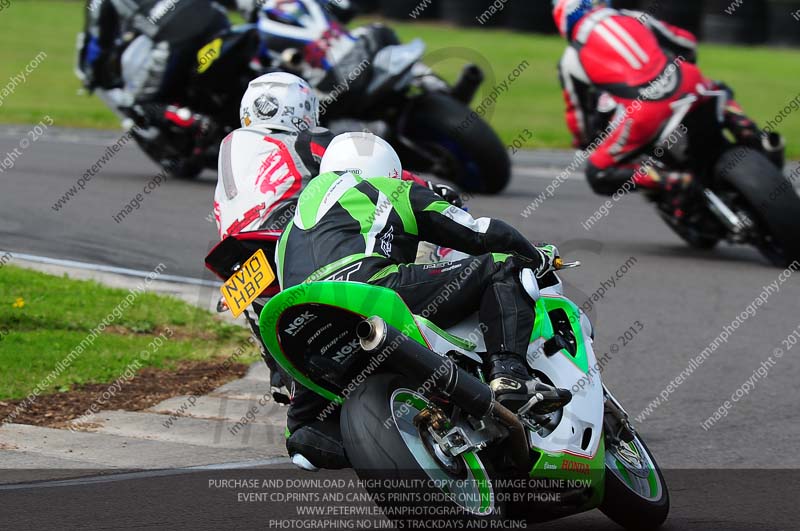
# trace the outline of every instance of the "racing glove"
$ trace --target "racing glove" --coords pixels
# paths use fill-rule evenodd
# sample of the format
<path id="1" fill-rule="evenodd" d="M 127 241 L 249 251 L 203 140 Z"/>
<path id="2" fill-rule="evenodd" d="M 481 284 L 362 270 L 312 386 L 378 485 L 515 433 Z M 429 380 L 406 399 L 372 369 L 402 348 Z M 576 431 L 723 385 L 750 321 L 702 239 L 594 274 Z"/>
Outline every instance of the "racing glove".
<path id="1" fill-rule="evenodd" d="M 542 278 L 547 274 L 556 270 L 555 265 L 556 258 L 561 258 L 558 249 L 555 245 L 549 244 L 535 245 L 535 249 L 538 253 L 538 257 L 525 256 L 518 254 L 514 254 L 514 258 L 520 267 L 532 270 L 537 280 Z"/>
<path id="2" fill-rule="evenodd" d="M 433 183 L 434 182 L 428 182 L 427 187 L 432 191 L 442 197 L 448 203 L 459 208 L 463 208 L 464 203 L 459 192 L 452 187 L 446 185 Z"/>
<path id="3" fill-rule="evenodd" d="M 410 181 L 427 188 L 443 198 L 447 202 L 459 208 L 463 208 L 464 203 L 459 192 L 452 187 L 446 185 L 434 183 L 423 179 L 414 173 L 403 169 L 401 179 L 405 181 Z"/>
<path id="4" fill-rule="evenodd" d="M 556 270 L 555 264 L 556 260 L 560 258 L 560 254 L 558 248 L 552 244 L 542 244 L 535 247 L 542 257 L 542 263 L 534 272 L 537 279 L 540 279 L 547 274 Z"/>

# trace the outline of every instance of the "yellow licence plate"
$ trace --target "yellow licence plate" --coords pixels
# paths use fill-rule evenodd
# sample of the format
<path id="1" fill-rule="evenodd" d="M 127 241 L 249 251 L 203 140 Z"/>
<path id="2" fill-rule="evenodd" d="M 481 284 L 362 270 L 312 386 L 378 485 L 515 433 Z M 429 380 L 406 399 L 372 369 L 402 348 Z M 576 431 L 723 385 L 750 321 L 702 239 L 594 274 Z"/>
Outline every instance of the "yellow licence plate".
<path id="1" fill-rule="evenodd" d="M 234 316 L 238 317 L 271 283 L 275 280 L 275 275 L 269 263 L 263 250 L 259 249 L 256 253 L 246 260 L 240 269 L 230 278 L 226 281 L 220 289 L 222 294 Z"/>

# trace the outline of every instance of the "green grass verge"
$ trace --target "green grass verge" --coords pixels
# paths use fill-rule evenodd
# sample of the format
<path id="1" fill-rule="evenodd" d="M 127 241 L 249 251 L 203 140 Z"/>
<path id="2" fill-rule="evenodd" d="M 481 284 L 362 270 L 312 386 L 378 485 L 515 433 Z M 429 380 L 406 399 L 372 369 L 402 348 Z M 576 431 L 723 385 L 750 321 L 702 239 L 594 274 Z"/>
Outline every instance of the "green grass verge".
<path id="1" fill-rule="evenodd" d="M 107 288 L 95 282 L 59 277 L 6 265 L 0 274 L 0 399 L 24 398 L 50 375 L 90 334 L 129 294 L 127 290 Z M 210 313 L 173 298 L 147 293 L 137 296 L 128 308 L 120 307 L 122 313 L 92 341 L 84 342 L 85 348 L 42 391 L 66 391 L 74 384 L 111 382 L 119 378 L 128 366 L 137 361 L 143 367 L 172 368 L 179 360 L 200 360 L 231 357 L 240 345 L 247 344 L 249 332 L 240 327 L 219 321 Z M 236 362 L 251 362 L 257 358 L 257 352 L 251 348 Z M 153 339 L 157 337 L 161 338 L 160 347 Z"/>
<path id="2" fill-rule="evenodd" d="M 529 147 L 568 147 L 570 139 L 563 120 L 563 103 L 556 75 L 556 64 L 566 44 L 558 37 L 515 33 L 499 30 L 458 29 L 435 24 L 390 22 L 405 40 L 420 36 L 427 44 L 429 53 L 445 59 L 436 60 L 434 67 L 448 78 L 453 80 L 466 60 L 476 60 L 490 67 L 499 82 L 524 60 L 530 64 L 522 75 L 498 101 L 490 121 L 508 144 L 529 129 L 533 134 L 532 139 L 520 138 Z M 95 98 L 78 95 L 79 83 L 73 74 L 75 34 L 82 28 L 84 12 L 83 2 L 12 0 L 11 6 L 1 12 L 4 31 L 0 32 L 0 83 L 19 71 L 41 50 L 48 56 L 26 83 L 5 99 L 0 110 L 0 123 L 36 123 L 47 113 L 60 126 L 115 128 L 119 121 Z M 737 91 L 737 97 L 751 117 L 763 124 L 772 119 L 799 91 L 795 74 L 800 63 L 800 51 L 776 48 L 720 46 L 702 44 L 700 52 L 700 65 L 709 77 L 725 81 Z M 800 158 L 800 113 L 794 113 L 781 124 L 780 129 L 787 138 L 790 157 Z"/>

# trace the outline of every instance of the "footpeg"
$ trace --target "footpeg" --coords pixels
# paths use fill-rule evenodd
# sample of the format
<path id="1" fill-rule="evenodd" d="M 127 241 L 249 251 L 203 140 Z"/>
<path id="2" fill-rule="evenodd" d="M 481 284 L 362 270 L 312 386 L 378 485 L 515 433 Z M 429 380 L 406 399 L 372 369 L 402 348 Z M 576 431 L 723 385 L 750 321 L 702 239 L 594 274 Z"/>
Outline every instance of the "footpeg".
<path id="1" fill-rule="evenodd" d="M 517 410 L 518 415 L 524 415 L 528 413 L 536 415 L 547 415 L 562 408 L 568 404 L 572 398 L 572 394 L 569 390 L 557 388 L 546 384 L 531 381 L 527 384 L 529 392 L 529 398 L 526 403 L 519 407 Z"/>
<path id="2" fill-rule="evenodd" d="M 536 393 L 535 395 L 531 397 L 529 401 L 518 410 L 518 415 L 525 415 L 537 404 L 542 401 L 544 397 L 540 393 Z"/>

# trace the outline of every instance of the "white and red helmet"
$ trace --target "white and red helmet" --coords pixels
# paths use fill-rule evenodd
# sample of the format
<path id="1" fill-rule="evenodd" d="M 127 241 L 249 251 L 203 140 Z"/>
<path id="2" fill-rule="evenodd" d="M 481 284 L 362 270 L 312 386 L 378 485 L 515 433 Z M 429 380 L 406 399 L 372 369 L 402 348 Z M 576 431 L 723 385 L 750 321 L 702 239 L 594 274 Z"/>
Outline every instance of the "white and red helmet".
<path id="1" fill-rule="evenodd" d="M 602 6 L 609 6 L 608 0 L 553 0 L 553 17 L 561 35 L 568 38 L 576 24 L 587 14 L 596 8 Z"/>

